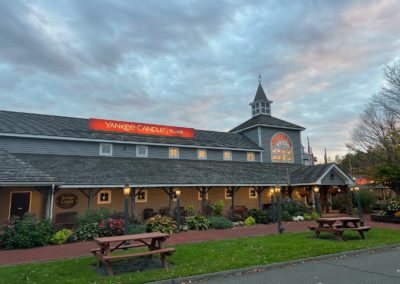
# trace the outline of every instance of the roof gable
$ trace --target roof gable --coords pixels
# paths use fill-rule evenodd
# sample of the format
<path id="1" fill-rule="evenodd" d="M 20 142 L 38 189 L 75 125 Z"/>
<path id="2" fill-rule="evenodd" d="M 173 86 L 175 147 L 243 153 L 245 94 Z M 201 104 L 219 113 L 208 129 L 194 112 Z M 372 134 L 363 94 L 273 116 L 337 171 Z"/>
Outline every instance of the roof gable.
<path id="1" fill-rule="evenodd" d="M 239 132 L 243 130 L 259 126 L 272 127 L 277 128 L 292 129 L 301 130 L 299 131 L 305 130 L 305 128 L 297 125 L 277 118 L 267 115 L 260 114 L 251 118 L 245 122 L 236 127 L 229 131 L 232 132 Z"/>

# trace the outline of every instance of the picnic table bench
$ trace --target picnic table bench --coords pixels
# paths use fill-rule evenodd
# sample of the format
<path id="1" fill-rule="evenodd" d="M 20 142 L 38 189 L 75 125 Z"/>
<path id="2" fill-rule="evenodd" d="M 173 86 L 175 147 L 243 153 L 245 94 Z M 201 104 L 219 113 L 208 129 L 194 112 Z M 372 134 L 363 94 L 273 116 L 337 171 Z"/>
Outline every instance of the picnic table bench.
<path id="1" fill-rule="evenodd" d="M 175 248 L 162 248 L 162 245 L 170 235 L 158 232 L 152 232 L 154 233 L 149 233 L 129 235 L 97 238 L 93 240 L 100 248 L 92 249 L 91 251 L 98 261 L 98 266 L 105 264 L 108 274 L 109 275 L 113 275 L 112 262 L 113 261 L 145 256 L 149 258 L 156 254 L 160 254 L 161 261 L 164 268 L 168 268 L 166 257 L 171 255 L 175 252 Z M 118 250 L 125 250 L 131 248 L 137 248 L 139 247 L 147 247 L 149 251 L 135 252 L 129 251 L 129 253 L 114 255 L 112 253 Z"/>
<path id="2" fill-rule="evenodd" d="M 364 232 L 370 231 L 371 227 L 367 226 L 359 226 L 361 219 L 353 217 L 337 217 L 335 218 L 320 218 L 315 221 L 319 224 L 316 226 L 309 226 L 309 229 L 315 232 L 315 238 L 319 238 L 321 232 L 325 232 L 334 234 L 337 240 L 343 240 L 343 235 L 346 230 L 357 231 L 359 234 L 361 239 L 366 239 Z M 339 221 L 341 223 L 335 223 Z"/>

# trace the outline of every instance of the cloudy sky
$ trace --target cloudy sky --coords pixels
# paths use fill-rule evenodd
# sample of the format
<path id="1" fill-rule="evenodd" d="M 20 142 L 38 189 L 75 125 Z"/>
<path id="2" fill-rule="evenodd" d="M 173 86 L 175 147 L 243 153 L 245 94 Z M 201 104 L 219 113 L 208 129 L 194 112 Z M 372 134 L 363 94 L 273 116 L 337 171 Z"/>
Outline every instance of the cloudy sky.
<path id="1" fill-rule="evenodd" d="M 269 99 L 273 100 L 272 115 L 307 128 L 303 133 L 303 144 L 309 136 L 315 153 L 321 157 L 325 146 L 330 157 L 347 152 L 344 144 L 350 141 L 350 132 L 368 99 L 382 87 L 382 68 L 400 57 L 400 1 L 215 1 L 102 1 L 98 0 L 56 1 L 14 1 L 0 0 L 0 109 L 82 117 L 94 117 L 192 127 L 199 129 L 227 131 L 250 118 L 250 104 L 257 90 L 258 74 L 262 73 L 262 83 Z"/>

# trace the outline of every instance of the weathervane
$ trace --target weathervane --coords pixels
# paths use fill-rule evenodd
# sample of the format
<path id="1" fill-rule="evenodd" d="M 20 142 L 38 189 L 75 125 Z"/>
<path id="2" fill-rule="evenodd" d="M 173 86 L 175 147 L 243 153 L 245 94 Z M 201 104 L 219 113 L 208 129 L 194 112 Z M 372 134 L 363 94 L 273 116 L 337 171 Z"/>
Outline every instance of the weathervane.
<path id="1" fill-rule="evenodd" d="M 262 78 L 261 73 L 259 73 L 259 84 L 261 84 L 261 80 Z"/>

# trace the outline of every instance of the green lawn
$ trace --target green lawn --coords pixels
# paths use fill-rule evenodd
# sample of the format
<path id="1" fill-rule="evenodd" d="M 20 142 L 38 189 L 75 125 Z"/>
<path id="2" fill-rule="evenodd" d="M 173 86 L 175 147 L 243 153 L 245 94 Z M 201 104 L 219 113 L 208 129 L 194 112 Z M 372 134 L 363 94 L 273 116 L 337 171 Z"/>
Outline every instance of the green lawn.
<path id="1" fill-rule="evenodd" d="M 321 233 L 322 239 L 314 239 L 312 232 L 296 233 L 288 233 L 280 235 L 273 235 L 241 238 L 192 244 L 175 245 L 176 251 L 174 255 L 169 257 L 170 269 L 166 271 L 162 269 L 154 269 L 141 272 L 120 274 L 112 277 L 101 277 L 92 269 L 95 262 L 94 257 L 77 258 L 72 260 L 56 261 L 5 267 L 0 267 L 0 283 L 126 283 L 130 282 L 141 283 L 158 280 L 226 270 L 285 261 L 364 248 L 369 248 L 396 243 L 400 243 L 400 230 L 378 229 L 373 229 L 367 234 L 368 240 L 359 240 L 356 232 L 345 232 L 348 241 L 340 242 L 326 234 Z"/>

